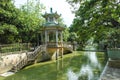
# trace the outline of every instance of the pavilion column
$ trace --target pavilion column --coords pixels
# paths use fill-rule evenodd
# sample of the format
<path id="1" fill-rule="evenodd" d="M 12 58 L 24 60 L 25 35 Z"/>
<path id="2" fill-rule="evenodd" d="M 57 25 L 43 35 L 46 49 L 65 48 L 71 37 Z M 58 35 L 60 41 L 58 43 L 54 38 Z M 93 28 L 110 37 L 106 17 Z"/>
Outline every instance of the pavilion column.
<path id="1" fill-rule="evenodd" d="M 58 48 L 58 30 L 56 30 L 56 47 Z M 56 61 L 58 59 L 59 51 L 59 50 L 60 49 L 56 49 Z"/>
<path id="2" fill-rule="evenodd" d="M 62 31 L 60 32 L 61 38 L 61 43 L 63 43 L 63 38 Z"/>
<path id="3" fill-rule="evenodd" d="M 47 42 L 49 42 L 49 32 L 47 32 Z"/>
<path id="4" fill-rule="evenodd" d="M 62 52 L 61 50 L 62 54 L 61 52 L 61 57 L 63 57 L 63 36 L 62 31 L 60 32 L 61 38 L 61 46 Z"/>
<path id="5" fill-rule="evenodd" d="M 55 39 L 54 41 L 55 37 L 55 33 L 56 33 L 54 30 L 52 36 L 53 42 L 55 42 Z"/>
<path id="6" fill-rule="evenodd" d="M 56 45 L 58 48 L 58 30 L 56 30 Z"/>
<path id="7" fill-rule="evenodd" d="M 41 32 L 41 42 L 43 45 L 43 32 Z"/>
<path id="8" fill-rule="evenodd" d="M 45 43 L 47 46 L 47 31 L 45 29 Z"/>

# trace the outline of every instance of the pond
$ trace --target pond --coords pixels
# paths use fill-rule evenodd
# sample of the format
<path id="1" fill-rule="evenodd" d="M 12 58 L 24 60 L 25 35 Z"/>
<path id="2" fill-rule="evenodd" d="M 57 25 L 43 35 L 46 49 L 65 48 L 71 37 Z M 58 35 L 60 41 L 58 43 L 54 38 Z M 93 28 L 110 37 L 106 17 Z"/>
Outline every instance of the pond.
<path id="1" fill-rule="evenodd" d="M 103 71 L 104 67 L 106 62 L 105 63 L 104 53 L 102 52 L 91 52 L 85 51 L 87 52 L 83 51 L 76 51 L 70 54 L 64 55 L 64 58 L 61 58 L 58 60 L 43 62 L 39 63 L 26 67 L 22 70 L 21 70 L 15 74 L 11 76 L 4 78 L 0 77 L 0 80 L 98 80 L 102 71 Z"/>

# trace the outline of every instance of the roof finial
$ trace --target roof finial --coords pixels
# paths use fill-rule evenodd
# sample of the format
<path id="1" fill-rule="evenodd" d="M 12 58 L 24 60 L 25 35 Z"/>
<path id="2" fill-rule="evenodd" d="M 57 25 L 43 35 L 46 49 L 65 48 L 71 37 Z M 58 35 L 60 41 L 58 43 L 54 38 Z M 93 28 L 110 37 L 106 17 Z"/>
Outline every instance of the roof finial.
<path id="1" fill-rule="evenodd" d="M 50 8 L 50 12 L 53 13 L 52 10 L 52 8 Z"/>

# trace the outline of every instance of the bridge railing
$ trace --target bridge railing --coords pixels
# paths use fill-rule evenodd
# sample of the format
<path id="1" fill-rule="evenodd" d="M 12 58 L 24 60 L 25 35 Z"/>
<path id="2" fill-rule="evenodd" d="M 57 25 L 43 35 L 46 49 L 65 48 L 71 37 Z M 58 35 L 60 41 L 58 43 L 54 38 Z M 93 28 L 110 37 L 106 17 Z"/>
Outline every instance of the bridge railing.
<path id="1" fill-rule="evenodd" d="M 64 47 L 70 49 L 68 50 L 73 50 L 73 46 L 72 43 L 68 42 L 64 42 L 63 45 Z"/>
<path id="2" fill-rule="evenodd" d="M 71 42 L 47 42 L 47 47 L 71 47 L 72 49 L 73 46 Z"/>
<path id="3" fill-rule="evenodd" d="M 39 47 L 35 49 L 36 50 L 30 53 L 26 53 L 26 58 L 24 58 L 14 66 L 13 67 L 11 71 L 12 71 L 16 72 L 22 68 L 29 63 L 27 62 L 30 61 L 34 61 L 40 52 L 45 51 L 46 51 L 46 46 L 44 45 L 40 45 Z"/>
<path id="4" fill-rule="evenodd" d="M 11 71 L 16 72 L 21 69 L 28 63 L 27 58 L 28 57 L 24 58 L 15 65 L 13 67 Z"/>
<path id="5" fill-rule="evenodd" d="M 37 57 L 38 53 L 45 51 L 46 51 L 46 45 L 40 45 L 36 50 L 30 53 L 27 53 L 28 60 L 33 60 Z"/>

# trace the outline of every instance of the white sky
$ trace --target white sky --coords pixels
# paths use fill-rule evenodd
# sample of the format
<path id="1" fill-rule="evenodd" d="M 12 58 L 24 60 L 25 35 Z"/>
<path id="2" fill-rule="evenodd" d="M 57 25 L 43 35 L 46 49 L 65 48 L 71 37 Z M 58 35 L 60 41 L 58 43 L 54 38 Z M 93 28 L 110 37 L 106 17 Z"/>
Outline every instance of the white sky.
<path id="1" fill-rule="evenodd" d="M 57 10 L 58 14 L 63 14 L 61 16 L 63 19 L 65 23 L 69 28 L 70 24 L 72 24 L 73 18 L 74 18 L 74 14 L 71 13 L 70 5 L 64 0 L 40 0 L 40 3 L 44 4 L 44 5 L 46 8 L 46 12 L 50 12 L 50 8 L 52 7 L 53 8 L 53 12 L 56 12 Z M 22 4 L 26 3 L 28 1 L 26 0 L 15 0 L 15 4 L 17 7 L 21 5 Z"/>

